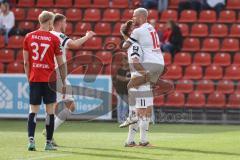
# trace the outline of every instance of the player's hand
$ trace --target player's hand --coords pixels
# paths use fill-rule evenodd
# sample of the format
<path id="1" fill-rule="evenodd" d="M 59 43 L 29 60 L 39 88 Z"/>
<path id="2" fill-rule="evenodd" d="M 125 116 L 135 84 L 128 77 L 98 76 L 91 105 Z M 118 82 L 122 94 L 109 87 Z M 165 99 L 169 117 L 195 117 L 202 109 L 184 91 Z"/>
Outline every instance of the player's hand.
<path id="1" fill-rule="evenodd" d="M 92 31 L 87 31 L 86 34 L 87 37 L 90 38 L 96 35 L 96 33 Z"/>

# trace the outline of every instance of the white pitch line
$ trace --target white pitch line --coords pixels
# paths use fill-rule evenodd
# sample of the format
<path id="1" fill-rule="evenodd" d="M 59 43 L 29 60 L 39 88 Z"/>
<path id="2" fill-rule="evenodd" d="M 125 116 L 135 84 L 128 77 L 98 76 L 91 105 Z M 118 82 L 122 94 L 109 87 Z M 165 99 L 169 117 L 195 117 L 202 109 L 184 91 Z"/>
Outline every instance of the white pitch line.
<path id="1" fill-rule="evenodd" d="M 26 158 L 14 159 L 17 160 L 39 160 L 43 159 L 48 158 L 63 157 L 68 155 L 66 154 L 52 154 L 50 155 L 41 156 L 37 157 L 30 158 Z"/>

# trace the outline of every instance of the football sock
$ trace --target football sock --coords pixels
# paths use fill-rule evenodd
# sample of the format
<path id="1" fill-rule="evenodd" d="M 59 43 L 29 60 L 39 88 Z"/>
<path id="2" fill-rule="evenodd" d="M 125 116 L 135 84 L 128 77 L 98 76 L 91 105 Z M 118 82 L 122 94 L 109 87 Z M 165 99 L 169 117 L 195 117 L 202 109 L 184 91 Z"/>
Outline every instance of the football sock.
<path id="1" fill-rule="evenodd" d="M 51 142 L 53 136 L 54 128 L 54 114 L 49 114 L 51 115 L 47 114 L 46 119 L 46 130 L 47 136 L 46 137 L 47 143 L 50 142 Z"/>
<path id="2" fill-rule="evenodd" d="M 36 118 L 37 114 L 35 113 L 29 113 L 28 120 L 28 133 L 29 141 L 33 141 L 34 139 L 35 130 L 36 126 Z"/>
<path id="3" fill-rule="evenodd" d="M 147 135 L 148 132 L 150 119 L 149 118 L 143 117 L 144 118 L 140 118 L 139 122 L 140 134 L 140 142 L 143 143 L 144 143 L 148 142 Z"/>
<path id="4" fill-rule="evenodd" d="M 131 144 L 129 143 L 134 142 L 135 135 L 137 132 L 139 126 L 138 122 L 130 125 L 129 126 L 129 130 L 127 140 L 127 144 Z"/>
<path id="5" fill-rule="evenodd" d="M 57 115 L 56 116 L 55 120 L 54 124 L 55 122 L 54 131 L 71 115 L 71 111 L 67 108 L 65 108 Z"/>

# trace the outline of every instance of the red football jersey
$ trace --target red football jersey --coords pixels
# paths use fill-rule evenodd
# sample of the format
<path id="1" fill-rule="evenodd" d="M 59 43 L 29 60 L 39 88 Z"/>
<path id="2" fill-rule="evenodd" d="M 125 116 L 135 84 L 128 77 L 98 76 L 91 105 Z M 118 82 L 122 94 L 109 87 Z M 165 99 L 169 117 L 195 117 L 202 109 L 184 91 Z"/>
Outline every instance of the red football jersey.
<path id="1" fill-rule="evenodd" d="M 27 51 L 28 51 L 29 55 L 30 71 L 29 69 L 29 81 L 32 82 L 49 82 L 50 80 L 49 80 L 51 75 L 55 69 L 54 57 L 60 55 L 62 55 L 62 52 L 60 48 L 60 42 L 58 38 L 54 35 L 51 33 L 47 31 L 36 30 L 26 35 L 25 39 L 24 40 L 23 49 Z M 55 80 L 51 76 L 51 81 Z"/>

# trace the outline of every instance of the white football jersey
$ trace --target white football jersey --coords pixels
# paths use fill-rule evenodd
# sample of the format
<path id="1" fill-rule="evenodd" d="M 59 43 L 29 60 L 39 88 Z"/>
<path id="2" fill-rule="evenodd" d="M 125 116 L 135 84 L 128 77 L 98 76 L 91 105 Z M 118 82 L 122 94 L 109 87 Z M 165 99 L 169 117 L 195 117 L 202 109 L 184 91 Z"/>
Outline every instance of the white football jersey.
<path id="1" fill-rule="evenodd" d="M 140 75 L 135 69 L 133 65 L 133 58 L 135 58 L 139 59 L 139 62 L 142 63 L 143 61 L 143 53 L 142 49 L 139 44 L 135 42 L 136 43 L 134 43 L 129 47 L 127 52 L 128 54 L 128 58 L 129 66 L 131 74 L 131 76 L 138 75 Z"/>
<path id="2" fill-rule="evenodd" d="M 133 31 L 128 41 L 132 43 L 136 42 L 140 45 L 142 49 L 144 54 L 144 59 L 143 57 L 144 62 L 156 63 L 164 65 L 164 61 L 162 53 L 160 47 L 160 41 L 158 35 L 156 31 L 152 25 L 148 23 L 144 23 L 139 27 L 133 30 Z"/>
<path id="3" fill-rule="evenodd" d="M 60 42 L 61 47 L 60 45 L 63 55 L 62 53 L 63 57 L 63 62 L 66 62 L 67 61 L 66 54 L 68 52 L 66 52 L 68 41 L 69 43 L 70 38 L 64 34 L 60 32 L 52 31 L 50 31 L 50 32 L 59 38 Z M 55 58 L 55 65 L 56 69 L 58 65 Z"/>

